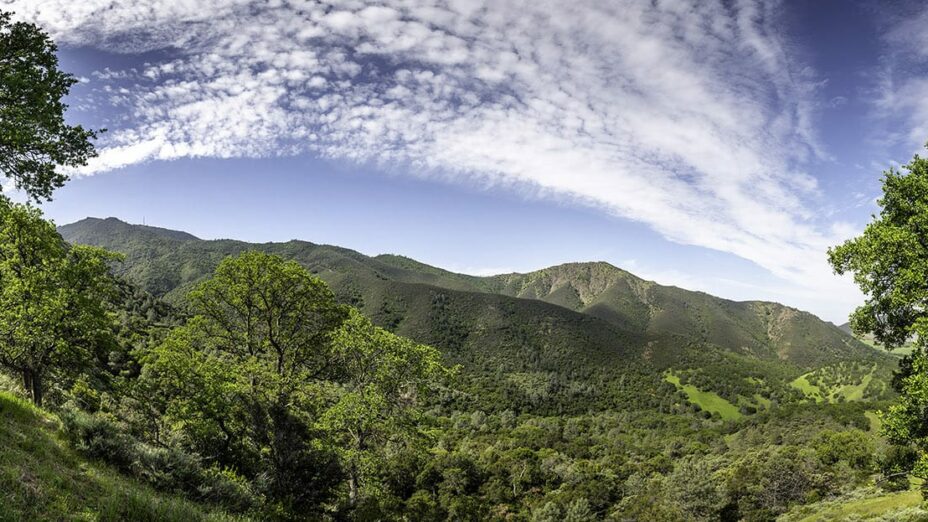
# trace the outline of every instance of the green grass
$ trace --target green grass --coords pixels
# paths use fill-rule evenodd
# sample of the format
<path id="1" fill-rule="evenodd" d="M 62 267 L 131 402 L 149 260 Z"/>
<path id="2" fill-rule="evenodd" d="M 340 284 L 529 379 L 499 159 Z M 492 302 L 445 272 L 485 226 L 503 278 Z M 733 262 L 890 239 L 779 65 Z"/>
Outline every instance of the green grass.
<path id="1" fill-rule="evenodd" d="M 804 374 L 798 377 L 789 384 L 800 391 L 808 398 L 818 402 L 835 402 L 841 397 L 847 401 L 858 401 L 863 399 L 864 392 L 873 379 L 873 370 L 868 374 L 863 376 L 860 382 L 856 384 L 848 384 L 825 390 L 820 387 L 809 382 L 808 377 L 811 373 Z"/>
<path id="2" fill-rule="evenodd" d="M 889 493 L 857 499 L 843 499 L 805 506 L 797 511 L 795 516 L 785 517 L 781 520 L 791 520 L 801 522 L 818 522 L 842 520 L 865 520 L 880 517 L 884 520 L 896 520 L 893 513 L 909 509 L 918 508 L 922 502 L 922 493 L 916 489 L 902 492 Z M 928 515 L 928 513 L 921 512 L 922 516 Z"/>
<path id="3" fill-rule="evenodd" d="M 104 466 L 89 462 L 78 455 L 66 445 L 58 429 L 59 423 L 55 417 L 6 392 L 0 392 L 0 521 L 34 520 L 139 521 L 171 521 L 236 520 L 226 514 L 212 511 L 182 498 L 157 492 Z"/>
<path id="4" fill-rule="evenodd" d="M 802 375 L 790 383 L 791 386 L 801 391 L 807 397 L 813 399 L 817 402 L 822 402 L 824 399 L 822 392 L 819 387 L 810 383 L 807 379 L 807 375 Z"/>
<path id="5" fill-rule="evenodd" d="M 757 405 L 766 409 L 771 406 L 771 400 L 758 394 L 754 394 L 754 400 Z"/>
<path id="6" fill-rule="evenodd" d="M 704 410 L 713 413 L 717 413 L 725 420 L 736 420 L 742 417 L 742 415 L 737 407 L 727 400 L 713 392 L 703 391 L 691 385 L 682 385 L 678 376 L 669 372 L 664 378 L 669 382 L 673 384 L 683 391 L 687 396 L 690 402 L 699 406 Z"/>
<path id="7" fill-rule="evenodd" d="M 873 377 L 872 373 L 864 376 L 861 382 L 856 385 L 847 385 L 837 388 L 832 394 L 833 397 L 843 396 L 845 400 L 852 401 L 861 400 L 863 397 L 863 392 L 872 379 Z"/>
<path id="8" fill-rule="evenodd" d="M 882 353 L 888 353 L 900 357 L 911 354 L 915 348 L 915 343 L 911 342 L 907 342 L 902 346 L 896 348 L 891 351 L 887 351 L 882 345 L 875 342 L 870 336 L 857 337 L 861 342 L 874 349 Z"/>

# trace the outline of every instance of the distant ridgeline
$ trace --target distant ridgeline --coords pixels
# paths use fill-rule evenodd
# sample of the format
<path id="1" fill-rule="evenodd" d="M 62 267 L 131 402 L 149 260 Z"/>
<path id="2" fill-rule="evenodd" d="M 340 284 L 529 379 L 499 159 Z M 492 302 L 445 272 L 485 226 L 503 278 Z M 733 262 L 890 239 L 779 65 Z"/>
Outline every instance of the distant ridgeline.
<path id="1" fill-rule="evenodd" d="M 294 259 L 328 283 L 341 301 L 359 308 L 379 326 L 440 349 L 448 362 L 462 366 L 461 405 L 495 412 L 508 409 L 545 415 L 613 410 L 651 409 L 667 413 L 700 411 L 706 416 L 736 419 L 788 403 L 837 402 L 888 398 L 892 393 L 888 384 L 898 359 L 854 338 L 846 331 L 811 314 L 771 302 L 737 302 L 647 281 L 606 263 L 569 263 L 529 273 L 479 277 L 453 273 L 393 254 L 370 257 L 348 249 L 299 241 L 257 244 L 231 240 L 202 240 L 183 232 L 130 224 L 114 219 L 88 219 L 58 228 L 68 242 L 104 247 L 127 255 L 118 269 L 128 279 L 154 295 L 182 308 L 187 290 L 209 275 L 224 257 L 254 249 Z"/>

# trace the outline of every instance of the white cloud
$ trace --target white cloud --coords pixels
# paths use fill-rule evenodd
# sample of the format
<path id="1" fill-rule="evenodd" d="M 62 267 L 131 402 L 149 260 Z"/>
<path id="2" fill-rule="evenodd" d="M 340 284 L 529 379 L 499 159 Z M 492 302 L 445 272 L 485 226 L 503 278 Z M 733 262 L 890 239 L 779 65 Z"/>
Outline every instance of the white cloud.
<path id="1" fill-rule="evenodd" d="M 908 151 L 921 153 L 928 138 L 928 66 L 928 8 L 923 3 L 899 4 L 896 9 L 882 11 L 882 24 L 887 28 L 883 33 L 884 48 L 880 67 L 874 75 L 873 104 L 877 118 L 884 125 L 877 127 L 880 134 L 876 140 L 888 148 L 901 145 Z M 894 160 L 878 165 L 881 171 L 890 165 L 898 165 Z"/>
<path id="2" fill-rule="evenodd" d="M 535 196 L 563 198 L 648 224 L 671 241 L 729 252 L 756 263 L 791 283 L 833 295 L 835 301 L 857 299 L 849 284 L 832 277 L 823 257 L 837 235 L 816 215 L 817 181 L 799 168 L 810 158 L 826 157 L 814 133 L 814 98 L 821 83 L 808 67 L 791 59 L 788 43 L 779 36 L 776 2 L 578 1 L 384 0 L 378 3 L 344 0 L 206 1 L 12 0 L 9 9 L 46 27 L 58 41 L 124 52 L 171 48 L 171 59 L 135 70 L 103 70 L 92 83 L 105 82 L 127 119 L 111 129 L 102 156 L 82 172 L 86 174 L 159 158 L 260 156 L 303 152 L 403 168 L 416 175 L 446 178 L 455 182 L 507 187 Z"/>

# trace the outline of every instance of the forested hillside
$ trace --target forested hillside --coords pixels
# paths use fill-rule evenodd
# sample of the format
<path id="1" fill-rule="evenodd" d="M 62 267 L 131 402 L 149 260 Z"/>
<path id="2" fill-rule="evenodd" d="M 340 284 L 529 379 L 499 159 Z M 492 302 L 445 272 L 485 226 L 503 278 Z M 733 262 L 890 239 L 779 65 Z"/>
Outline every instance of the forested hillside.
<path id="1" fill-rule="evenodd" d="M 892 397 L 891 372 L 898 360 L 857 341 L 848 333 L 809 314 L 773 303 L 740 303 L 649 282 L 604 263 L 573 263 L 526 274 L 510 274 L 483 278 L 452 273 L 395 255 L 369 257 L 347 249 L 298 241 L 255 245 L 231 240 L 205 241 L 181 232 L 129 225 L 115 219 L 89 219 L 58 229 L 70 242 L 100 246 L 126 255 L 114 268 L 138 289 L 132 317 L 146 316 L 154 325 L 182 321 L 190 304 L 189 291 L 206 282 L 223 259 L 256 250 L 295 260 L 330 285 L 339 302 L 360 308 L 373 322 L 389 330 L 439 348 L 447 365 L 460 365 L 455 382 L 432 405 L 434 427 L 440 433 L 427 459 L 385 464 L 396 474 L 375 511 L 387 519 L 404 512 L 415 519 L 614 520 L 769 520 L 780 515 L 827 512 L 843 498 L 850 506 L 889 502 L 896 513 L 918 513 L 905 481 L 888 493 L 866 486 L 875 472 L 895 467 L 907 457 L 888 453 L 876 432 L 879 422 L 874 411 Z"/>
<path id="2" fill-rule="evenodd" d="M 168 494 L 178 494 L 206 507 L 175 507 L 244 517 L 457 520 L 511 519 L 516 520 L 768 520 L 780 515 L 830 509 L 841 498 L 896 502 L 893 509 L 915 513 L 906 480 L 894 479 L 890 494 L 867 485 L 878 471 L 889 477 L 910 458 L 880 441 L 874 412 L 895 395 L 889 385 L 896 361 L 815 317 L 772 303 L 738 303 L 645 281 L 603 263 L 565 265 L 533 273 L 480 278 L 450 273 L 396 256 L 369 257 L 350 250 L 301 242 L 255 245 L 230 240 L 204 241 L 180 232 L 92 219 L 58 229 L 74 245 L 95 245 L 123 255 L 73 246 L 74 252 L 106 259 L 118 277 L 107 300 L 115 330 L 90 333 L 89 359 L 80 367 L 49 367 L 47 397 L 62 418 L 63 437 L 74 450 Z M 356 307 L 383 331 L 346 310 Z M 454 377 L 429 361 L 439 355 Z M 375 447 L 362 442 L 369 437 L 389 444 Z"/>
<path id="3" fill-rule="evenodd" d="M 440 348 L 449 363 L 459 364 L 470 377 L 467 389 L 480 391 L 461 399 L 491 410 L 522 407 L 544 414 L 610 409 L 619 404 L 638 404 L 673 411 L 667 371 L 711 394 L 721 397 L 720 407 L 755 411 L 774 403 L 824 399 L 820 389 L 804 386 L 807 377 L 818 383 L 821 374 L 831 375 L 823 395 L 835 400 L 855 395 L 886 398 L 894 359 L 869 348 L 835 326 L 803 312 L 774 303 L 728 301 L 704 293 L 657 285 L 605 263 L 574 263 L 530 273 L 480 277 L 452 273 L 396 255 L 369 257 L 348 249 L 299 241 L 255 245 L 233 240 L 204 241 L 186 233 L 124 223 L 116 219 L 87 219 L 58 229 L 69 242 L 98 246 L 125 254 L 126 258 L 116 269 L 131 281 L 179 306 L 190 287 L 208 275 L 222 258 L 254 248 L 295 260 L 328 283 L 340 301 L 358 307 L 379 326 Z"/>

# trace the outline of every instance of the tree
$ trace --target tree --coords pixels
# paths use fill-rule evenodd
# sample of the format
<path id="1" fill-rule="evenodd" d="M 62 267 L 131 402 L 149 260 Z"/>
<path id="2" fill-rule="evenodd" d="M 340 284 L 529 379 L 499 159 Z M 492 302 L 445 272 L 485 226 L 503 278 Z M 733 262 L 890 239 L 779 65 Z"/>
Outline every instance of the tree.
<path id="1" fill-rule="evenodd" d="M 855 281 L 867 297 L 865 303 L 853 312 L 851 323 L 857 333 L 873 333 L 877 341 L 889 348 L 901 346 L 914 334 L 928 334 L 928 236 L 928 160 L 916 155 L 910 163 L 901 169 L 890 168 L 883 175 L 883 197 L 878 200 L 881 210 L 860 236 L 829 250 L 829 259 L 837 274 L 852 273 Z"/>
<path id="2" fill-rule="evenodd" d="M 720 481 L 716 478 L 716 473 L 709 459 L 690 457 L 678 462 L 673 471 L 667 478 L 669 496 L 675 503 L 688 520 L 715 520 L 724 504 Z"/>
<path id="3" fill-rule="evenodd" d="M 0 195 L 0 365 L 21 375 L 23 384 L 36 405 L 42 404 L 49 372 L 79 369 L 90 361 L 94 347 L 106 342 L 108 337 L 113 335 L 114 327 L 106 305 L 116 288 L 108 264 L 119 256 L 97 248 L 67 245 L 50 222 L 43 219 L 39 210 L 31 206 L 13 204 Z"/>
<path id="4" fill-rule="evenodd" d="M 37 25 L 21 22 L 12 22 L 10 13 L 0 11 L 0 176 L 12 180 L 15 186 L 24 191 L 34 200 L 50 199 L 53 191 L 64 184 L 69 177 L 59 170 L 59 166 L 76 167 L 85 165 L 96 153 L 91 141 L 97 134 L 79 125 L 67 125 L 63 117 L 67 107 L 62 100 L 78 80 L 73 76 L 59 70 L 55 43 Z"/>
<path id="5" fill-rule="evenodd" d="M 441 365 L 439 352 L 432 348 L 395 335 L 372 324 L 357 311 L 353 309 L 349 318 L 334 337 L 334 356 L 344 376 L 337 390 L 337 401 L 322 415 L 321 424 L 327 432 L 346 466 L 349 485 L 349 505 L 356 505 L 360 497 L 364 480 L 375 476 L 383 461 L 385 452 L 392 444 L 403 445 L 414 444 L 422 435 L 421 406 L 427 394 L 450 373 Z"/>
<path id="6" fill-rule="evenodd" d="M 251 479 L 261 477 L 272 497 L 293 507 L 315 506 L 325 499 L 339 475 L 332 458 L 313 447 L 315 420 L 325 406 L 329 380 L 338 376 L 331 340 L 347 313 L 324 283 L 295 262 L 255 251 L 224 259 L 210 279 L 202 283 L 188 295 L 193 316 L 185 325 L 174 330 L 146 361 L 142 382 L 158 391 L 167 423 L 178 423 L 191 449 L 225 467 L 229 467 Z"/>
<path id="7" fill-rule="evenodd" d="M 319 507 L 345 472 L 350 506 L 356 507 L 362 491 L 376 490 L 373 478 L 385 471 L 387 459 L 405 448 L 414 448 L 422 433 L 421 405 L 434 383 L 448 374 L 435 349 L 417 344 L 376 327 L 356 311 L 339 305 L 326 285 L 295 262 L 255 251 L 224 259 L 210 279 L 202 283 L 189 294 L 191 317 L 185 325 L 176 329 L 147 358 L 140 382 L 157 393 L 151 402 L 163 404 L 165 423 L 177 426 L 193 451 L 268 486 L 268 493 L 291 509 Z"/>
<path id="8" fill-rule="evenodd" d="M 883 431 L 893 443 L 901 445 L 916 444 L 920 459 L 915 466 L 916 474 L 928 477 L 928 357 L 925 350 L 928 345 L 928 159 L 915 155 L 911 162 L 900 169 L 891 168 L 883 174 L 883 197 L 878 200 L 881 210 L 860 236 L 829 250 L 830 262 L 838 274 L 853 273 L 855 281 L 866 296 L 866 302 L 852 314 L 852 328 L 859 333 L 872 333 L 878 342 L 890 349 L 901 345 L 911 338 L 916 339 L 916 350 L 902 361 L 893 383 L 900 395 L 899 401 L 883 414 Z"/>

